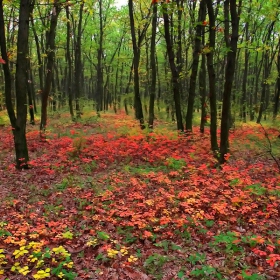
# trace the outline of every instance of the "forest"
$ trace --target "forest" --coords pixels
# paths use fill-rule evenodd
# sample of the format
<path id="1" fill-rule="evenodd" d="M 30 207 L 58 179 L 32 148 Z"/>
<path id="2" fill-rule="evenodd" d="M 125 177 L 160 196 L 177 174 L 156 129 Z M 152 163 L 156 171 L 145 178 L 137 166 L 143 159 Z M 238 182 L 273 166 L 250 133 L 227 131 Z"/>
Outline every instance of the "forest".
<path id="1" fill-rule="evenodd" d="M 128 0 L 123 2 L 111 0 L 0 0 L 0 274 L 0 280 L 19 279 L 165 279 L 210 279 L 251 280 L 280 279 L 280 121 L 279 110 L 280 86 L 280 2 L 275 0 Z"/>

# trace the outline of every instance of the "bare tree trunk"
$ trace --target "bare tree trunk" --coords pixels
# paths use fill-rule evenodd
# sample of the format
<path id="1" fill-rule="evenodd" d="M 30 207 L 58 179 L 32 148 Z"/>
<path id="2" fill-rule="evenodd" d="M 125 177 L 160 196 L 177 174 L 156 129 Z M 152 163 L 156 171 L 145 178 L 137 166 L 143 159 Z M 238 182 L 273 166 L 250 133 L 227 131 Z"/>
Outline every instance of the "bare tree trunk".
<path id="1" fill-rule="evenodd" d="M 276 120 L 277 115 L 279 108 L 280 89 L 280 48 L 278 52 L 277 63 L 277 69 L 278 73 L 276 89 L 274 103 L 273 115 L 273 119 Z"/>
<path id="2" fill-rule="evenodd" d="M 170 31 L 170 24 L 169 15 L 167 10 L 167 6 L 164 2 L 163 5 L 163 11 L 164 25 L 164 29 L 165 33 L 164 34 L 167 48 L 167 52 L 169 60 L 170 67 L 172 75 L 172 79 L 173 95 L 175 106 L 176 119 L 177 123 L 177 129 L 181 131 L 184 131 L 183 121 L 182 120 L 181 103 L 180 99 L 179 80 L 179 72 L 176 66 L 175 62 L 175 58 L 173 45 L 171 40 Z"/>
<path id="3" fill-rule="evenodd" d="M 42 136 L 45 131 L 47 122 L 47 110 L 48 98 L 50 93 L 52 81 L 53 72 L 53 68 L 55 55 L 55 35 L 58 18 L 59 14 L 61 10 L 61 7 L 57 0 L 56 0 L 54 4 L 54 7 L 52 11 L 51 19 L 50 28 L 47 34 L 46 42 L 47 60 L 46 69 L 47 75 L 46 73 L 44 88 L 42 94 L 41 117 L 40 129 L 41 135 Z"/>
<path id="4" fill-rule="evenodd" d="M 102 112 L 103 104 L 103 97 L 104 93 L 103 86 L 103 65 L 102 61 L 103 57 L 103 34 L 104 36 L 103 23 L 102 13 L 103 11 L 103 0 L 100 0 L 98 1 L 99 5 L 99 43 L 97 57 L 98 61 L 97 66 L 97 110 L 98 114 L 101 110 Z"/>
<path id="5" fill-rule="evenodd" d="M 73 96 L 72 83 L 71 85 L 72 79 L 72 59 L 70 49 L 70 45 L 71 31 L 70 18 L 69 7 L 67 4 L 66 8 L 67 26 L 67 30 L 66 55 L 66 59 L 68 67 L 66 69 L 67 73 L 66 80 L 66 85 L 65 89 L 68 94 L 68 101 L 70 114 L 73 121 L 75 119 L 73 107 Z"/>
<path id="6" fill-rule="evenodd" d="M 192 131 L 192 125 L 193 115 L 195 96 L 196 85 L 197 75 L 199 63 L 199 55 L 201 52 L 201 42 L 203 19 L 205 18 L 206 8 L 205 2 L 206 1 L 202 0 L 200 2 L 198 16 L 196 28 L 196 32 L 195 37 L 194 44 L 193 59 L 192 70 L 190 78 L 189 93 L 187 110 L 186 119 L 186 130 L 188 131 Z"/>
<path id="7" fill-rule="evenodd" d="M 206 67 L 206 58 L 205 54 L 202 54 L 202 56 L 199 74 L 199 87 L 201 106 L 201 112 L 200 131 L 202 133 L 204 133 L 204 129 L 206 121 L 207 121 L 206 116 L 207 115 L 206 110 Z M 205 43 L 205 37 L 203 32 L 202 37 L 202 45 L 206 44 Z"/>
<path id="8" fill-rule="evenodd" d="M 78 27 L 75 48 L 75 66 L 74 75 L 75 79 L 74 81 L 76 108 L 76 114 L 77 118 L 81 118 L 80 98 L 81 86 L 82 65 L 81 58 L 81 47 L 82 27 L 82 17 L 83 13 L 84 1 L 83 0 L 80 4 L 79 17 Z"/>
<path id="9" fill-rule="evenodd" d="M 241 111 L 241 115 L 244 123 L 245 121 L 246 123 L 247 115 L 247 81 L 248 75 L 249 61 L 250 53 L 248 48 L 245 48 L 245 53 L 244 70 L 242 84 L 242 93 L 241 106 L 242 110 Z M 246 43 L 249 42 L 249 21 L 245 23 L 245 39 Z M 252 0 L 250 0 L 250 5 L 248 13 L 249 12 L 250 14 Z"/>
<path id="10" fill-rule="evenodd" d="M 154 117 L 154 104 L 156 92 L 156 82 L 157 78 L 156 67 L 156 34 L 157 14 L 157 3 L 153 3 L 153 10 L 152 27 L 151 46 L 150 61 L 151 59 L 151 70 L 152 74 L 151 87 L 150 97 L 149 106 L 149 128 L 153 129 Z"/>
<path id="11" fill-rule="evenodd" d="M 5 96 L 7 109 L 11 124 L 13 133 L 16 157 L 16 168 L 21 169 L 27 169 L 29 158 L 26 137 L 27 104 L 27 83 L 26 79 L 27 77 L 26 73 L 27 69 L 28 51 L 29 25 L 29 17 L 34 6 L 34 2 L 29 0 L 23 0 L 20 2 L 19 19 L 17 42 L 17 51 L 16 74 L 15 86 L 16 92 L 16 116 L 15 114 L 11 96 L 11 76 L 8 64 L 8 59 L 6 45 L 6 41 L 3 12 L 3 2 L 0 0 L 0 43 L 2 56 L 6 63 L 3 66 L 5 78 Z"/>
<path id="12" fill-rule="evenodd" d="M 136 38 L 135 27 L 133 11 L 133 1 L 129 0 L 129 9 L 130 23 L 132 40 L 133 48 L 133 53 L 134 85 L 134 99 L 135 115 L 137 120 L 139 120 L 141 129 L 145 128 L 143 111 L 142 106 L 141 98 L 140 95 L 139 74 L 140 51 L 140 49 L 141 43 L 143 39 L 148 26 L 146 25 L 142 31 L 142 32 L 139 37 L 137 42 Z"/>
<path id="13" fill-rule="evenodd" d="M 237 5 L 236 0 L 225 0 L 224 4 L 225 22 L 225 28 L 224 32 L 226 44 L 230 50 L 227 54 L 227 60 L 225 72 L 225 79 L 223 96 L 222 117 L 221 124 L 220 151 L 220 155 L 219 162 L 223 164 L 226 160 L 225 156 L 229 150 L 229 133 L 231 113 L 230 114 L 231 104 L 231 96 L 233 80 L 234 75 L 235 71 L 236 58 L 237 46 L 239 31 L 239 21 L 241 10 L 242 0 L 239 0 L 238 11 L 237 10 Z M 231 23 L 232 34 L 230 40 L 229 31 L 229 22 Z M 231 20 L 229 21 L 229 10 L 231 15 Z"/>
<path id="14" fill-rule="evenodd" d="M 212 0 L 206 0 L 209 17 L 209 23 L 210 27 L 209 32 L 209 50 L 210 51 L 206 50 L 207 62 L 208 75 L 209 83 L 209 89 L 210 111 L 210 128 L 211 150 L 213 151 L 218 151 L 217 128 L 217 108 L 216 85 L 216 75 L 214 67 L 214 56 L 216 37 L 216 31 L 213 27 L 215 26 L 216 22 L 216 16 L 214 12 Z"/>

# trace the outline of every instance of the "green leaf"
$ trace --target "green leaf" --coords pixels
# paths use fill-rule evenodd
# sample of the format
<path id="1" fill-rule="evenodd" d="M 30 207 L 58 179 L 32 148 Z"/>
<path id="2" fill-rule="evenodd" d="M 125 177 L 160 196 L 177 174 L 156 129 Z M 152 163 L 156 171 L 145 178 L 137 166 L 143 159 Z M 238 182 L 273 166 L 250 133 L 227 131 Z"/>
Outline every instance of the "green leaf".
<path id="1" fill-rule="evenodd" d="M 179 271 L 177 275 L 180 279 L 184 277 L 185 273 L 184 271 Z"/>
<path id="2" fill-rule="evenodd" d="M 66 231 L 68 232 L 62 233 L 62 237 L 68 239 L 73 239 L 73 233 L 70 232 L 70 231 Z"/>
<path id="3" fill-rule="evenodd" d="M 111 237 L 105 232 L 99 231 L 97 233 L 97 237 L 102 240 L 107 240 Z"/>

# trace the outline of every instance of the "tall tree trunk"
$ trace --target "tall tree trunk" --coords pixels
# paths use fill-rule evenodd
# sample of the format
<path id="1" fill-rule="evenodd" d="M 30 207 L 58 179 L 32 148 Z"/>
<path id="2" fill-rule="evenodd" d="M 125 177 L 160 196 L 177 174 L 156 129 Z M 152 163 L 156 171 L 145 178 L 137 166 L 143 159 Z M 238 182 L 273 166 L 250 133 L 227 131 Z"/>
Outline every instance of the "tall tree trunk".
<path id="1" fill-rule="evenodd" d="M 209 23 L 210 27 L 209 32 L 209 50 L 206 49 L 207 63 L 208 74 L 209 84 L 209 89 L 210 111 L 210 132 L 211 150 L 214 152 L 218 150 L 217 129 L 217 108 L 216 85 L 216 75 L 214 67 L 214 57 L 216 38 L 216 29 L 214 28 L 216 24 L 216 16 L 214 12 L 212 0 L 206 0 L 209 17 Z"/>
<path id="2" fill-rule="evenodd" d="M 207 116 L 206 111 L 206 58 L 205 54 L 202 54 L 202 56 L 199 74 L 199 87 L 201 106 L 201 112 L 200 131 L 202 133 L 204 133 L 204 129 L 206 121 L 207 121 L 206 116 Z M 202 44 L 204 47 L 205 41 L 205 36 L 203 31 L 202 38 Z"/>
<path id="3" fill-rule="evenodd" d="M 280 48 L 278 52 L 277 63 L 277 69 L 278 73 L 276 89 L 274 101 L 273 116 L 273 120 L 277 120 L 276 119 L 278 113 L 279 107 L 280 90 Z"/>
<path id="4" fill-rule="evenodd" d="M 20 169 L 24 168 L 24 169 L 28 168 L 28 164 L 29 158 L 26 137 L 27 104 L 27 86 L 26 75 L 28 59 L 28 49 L 29 27 L 29 17 L 34 6 L 34 2 L 29 0 L 22 0 L 20 3 L 17 43 L 16 79 L 15 81 L 16 97 L 16 116 L 15 114 L 11 98 L 11 77 L 8 63 L 8 59 L 6 45 L 6 39 L 4 26 L 3 9 L 3 4 L 2 0 L 0 2 L 0 41 L 2 57 L 7 62 L 3 66 L 5 78 L 5 94 L 7 109 L 11 123 L 14 139 L 16 158 L 16 168 Z"/>
<path id="5" fill-rule="evenodd" d="M 177 14 L 177 25 L 175 28 L 173 25 L 173 15 L 171 15 L 171 38 L 173 38 L 173 42 L 176 47 L 176 55 L 175 53 L 176 59 L 176 65 L 179 75 L 178 85 L 179 89 L 179 94 L 182 101 L 184 97 L 183 84 L 184 79 L 182 74 L 183 66 L 183 54 L 182 48 L 183 50 L 182 43 L 182 34 L 184 34 L 184 32 L 182 29 L 182 25 L 183 19 L 182 21 L 183 16 L 184 6 L 184 0 L 175 0 L 176 4 Z M 174 30 L 177 29 L 175 33 Z M 176 34 L 176 36 L 172 35 Z"/>
<path id="6" fill-rule="evenodd" d="M 248 48 L 245 48 L 245 53 L 244 70 L 242 84 L 242 93 L 241 106 L 242 110 L 241 111 L 241 115 L 244 123 L 245 121 L 246 123 L 247 109 L 247 81 L 248 75 L 249 61 L 250 53 Z M 245 41 L 247 45 L 248 43 L 250 38 L 249 37 L 249 22 L 248 20 L 245 24 Z M 252 0 L 250 0 L 249 14 L 251 11 L 251 6 Z"/>
<path id="7" fill-rule="evenodd" d="M 39 40 L 37 32 L 35 26 L 33 16 L 31 13 L 31 21 L 33 34 L 36 46 L 37 55 L 38 63 L 39 81 L 40 88 L 39 90 L 40 94 L 43 90 L 44 85 L 43 78 L 44 77 L 43 72 L 43 62 L 41 57 L 41 53 Z"/>
<path id="8" fill-rule="evenodd" d="M 82 27 L 82 19 L 83 13 L 84 1 L 83 0 L 80 4 L 79 17 L 78 27 L 75 48 L 75 66 L 74 75 L 75 79 L 74 81 L 75 89 L 76 109 L 76 114 L 77 118 L 80 118 L 81 116 L 80 100 L 81 84 L 82 67 L 81 56 L 81 47 Z"/>
<path id="9" fill-rule="evenodd" d="M 103 38 L 104 34 L 103 25 L 103 19 L 102 15 L 103 9 L 103 0 L 98 0 L 99 6 L 99 41 L 97 57 L 98 61 L 97 66 L 97 110 L 98 114 L 101 110 L 102 112 L 103 104 L 103 97 L 104 93 L 103 82 L 103 60 L 102 62 L 103 56 Z"/>
<path id="10" fill-rule="evenodd" d="M 138 43 L 136 39 L 135 27 L 133 9 L 133 0 L 129 0 L 129 9 L 130 23 L 132 40 L 133 48 L 133 53 L 134 85 L 134 99 L 135 115 L 137 120 L 139 120 L 141 129 L 145 128 L 143 111 L 142 106 L 141 98 L 140 95 L 139 74 L 140 51 L 140 49 L 142 38 L 139 38 L 138 39 Z M 143 37 L 144 33 L 142 31 L 142 37 Z"/>
<path id="11" fill-rule="evenodd" d="M 73 99 L 72 80 L 72 58 L 70 49 L 71 41 L 70 43 L 71 37 L 71 31 L 70 16 L 69 7 L 67 4 L 66 9 L 67 25 L 66 52 L 66 62 L 67 60 L 68 69 L 66 68 L 67 73 L 66 82 L 66 87 L 65 89 L 68 95 L 68 101 L 69 109 L 72 120 L 73 122 L 75 119 L 73 107 Z"/>
<path id="12" fill-rule="evenodd" d="M 32 73 L 30 60 L 30 56 L 29 55 L 27 63 L 26 78 L 27 87 L 28 97 L 29 112 L 30 118 L 30 124 L 35 125 L 34 110 L 33 101 L 35 105 L 35 100 L 33 100 L 34 93 L 34 82 L 32 79 Z"/>
<path id="13" fill-rule="evenodd" d="M 230 111 L 231 107 L 231 96 L 233 80 L 234 75 L 235 71 L 236 58 L 237 46 L 239 31 L 239 21 L 241 10 L 242 0 L 239 0 L 238 9 L 237 12 L 237 7 L 236 0 L 225 0 L 224 4 L 225 20 L 225 28 L 224 32 L 226 44 L 230 50 L 227 54 L 227 60 L 225 72 L 225 79 L 223 95 L 222 118 L 221 122 L 220 151 L 220 155 L 219 162 L 223 164 L 226 160 L 225 156 L 229 150 L 229 137 L 230 119 L 231 115 Z M 229 33 L 229 22 L 231 22 L 231 30 L 232 28 L 231 40 Z M 229 19 L 229 9 L 230 11 L 231 19 Z"/>
<path id="14" fill-rule="evenodd" d="M 264 61 L 264 55 L 263 53 L 261 61 L 258 65 L 258 58 L 259 54 L 257 51 L 255 58 L 254 75 L 254 79 L 253 88 L 254 88 L 252 100 L 252 104 L 254 105 L 254 109 L 251 111 L 250 120 L 251 121 L 253 121 L 255 117 L 255 113 L 257 113 L 257 100 L 259 85 L 260 74 L 262 69 L 262 65 Z"/>
<path id="15" fill-rule="evenodd" d="M 197 76 L 199 61 L 199 56 L 201 52 L 201 40 L 202 32 L 203 20 L 205 19 L 206 9 L 205 1 L 201 0 L 200 2 L 198 15 L 194 45 L 193 57 L 192 70 L 190 78 L 189 93 L 187 110 L 186 119 L 186 130 L 188 131 L 192 131 L 192 125 L 193 115 L 195 96 L 196 84 Z"/>
<path id="16" fill-rule="evenodd" d="M 150 53 L 151 67 L 151 71 L 152 75 L 151 80 L 151 89 L 150 93 L 149 110 L 149 128 L 153 129 L 154 115 L 154 104 L 156 92 L 156 82 L 157 78 L 156 67 L 156 35 L 157 15 L 157 3 L 154 3 L 153 6 L 152 28 L 151 45 Z"/>
<path id="17" fill-rule="evenodd" d="M 164 3 L 162 4 L 163 8 L 164 30 L 164 35 L 166 43 L 169 62 L 172 75 L 172 80 L 173 96 L 175 105 L 175 109 L 177 125 L 177 129 L 181 131 L 185 130 L 184 129 L 182 118 L 181 105 L 180 97 L 179 76 L 179 72 L 176 66 L 175 62 L 175 58 L 173 44 L 171 39 L 170 30 L 170 24 L 169 15 L 167 10 L 168 8 L 168 4 Z"/>
<path id="18" fill-rule="evenodd" d="M 47 110 L 48 98 L 50 93 L 52 81 L 55 52 L 55 42 L 56 28 L 59 14 L 61 10 L 61 7 L 58 0 L 55 0 L 54 7 L 52 11 L 50 27 L 46 37 L 46 47 L 47 55 L 46 74 L 44 88 L 42 94 L 41 116 L 41 120 L 40 127 L 41 137 L 44 133 L 46 128 L 47 120 Z"/>

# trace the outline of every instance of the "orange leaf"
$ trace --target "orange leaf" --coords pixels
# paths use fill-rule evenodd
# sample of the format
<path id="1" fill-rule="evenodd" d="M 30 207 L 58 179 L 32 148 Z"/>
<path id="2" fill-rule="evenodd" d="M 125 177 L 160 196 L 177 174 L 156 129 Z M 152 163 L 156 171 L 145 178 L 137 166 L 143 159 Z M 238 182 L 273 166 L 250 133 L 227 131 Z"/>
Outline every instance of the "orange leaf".
<path id="1" fill-rule="evenodd" d="M 148 231 L 145 230 L 143 234 L 144 239 L 145 238 L 148 238 L 152 236 L 152 233 Z"/>

